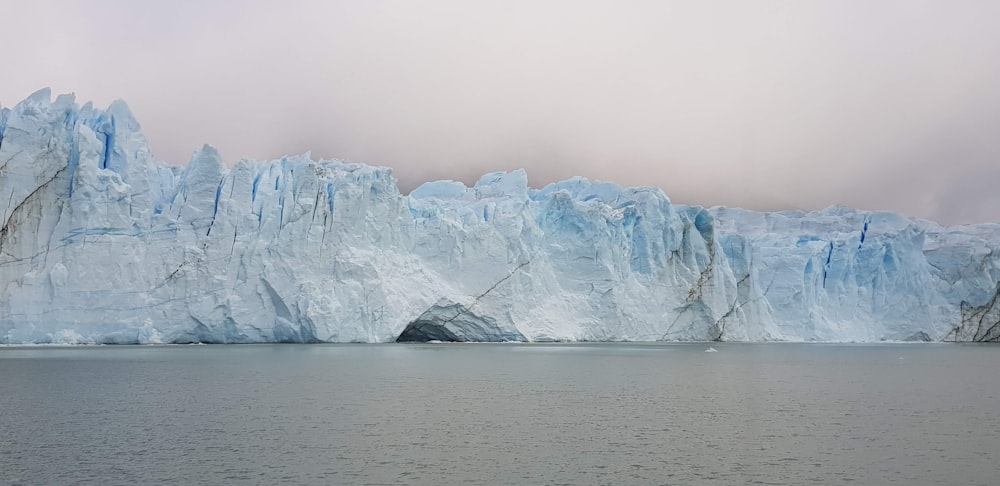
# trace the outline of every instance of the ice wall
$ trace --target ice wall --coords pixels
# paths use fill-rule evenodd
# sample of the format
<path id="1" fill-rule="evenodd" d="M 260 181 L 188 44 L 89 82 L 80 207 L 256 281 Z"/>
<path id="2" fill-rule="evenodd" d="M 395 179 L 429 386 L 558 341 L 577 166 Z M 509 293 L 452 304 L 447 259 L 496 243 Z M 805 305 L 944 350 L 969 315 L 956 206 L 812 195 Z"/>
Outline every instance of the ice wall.
<path id="1" fill-rule="evenodd" d="M 835 207 L 819 212 L 768 213 L 675 205 L 657 188 L 628 188 L 576 178 L 533 190 L 523 171 L 487 174 L 473 187 L 450 181 L 429 182 L 403 197 L 389 169 L 297 156 L 269 162 L 239 161 L 229 169 L 211 146 L 200 149 L 187 167 L 168 167 L 154 160 L 134 118 L 122 101 L 103 111 L 42 90 L 0 115 L 0 343 L 369 342 L 428 340 L 773 340 L 864 341 L 916 339 L 986 341 L 999 339 L 1000 226 L 983 225 L 949 228 L 888 213 L 870 213 Z"/>

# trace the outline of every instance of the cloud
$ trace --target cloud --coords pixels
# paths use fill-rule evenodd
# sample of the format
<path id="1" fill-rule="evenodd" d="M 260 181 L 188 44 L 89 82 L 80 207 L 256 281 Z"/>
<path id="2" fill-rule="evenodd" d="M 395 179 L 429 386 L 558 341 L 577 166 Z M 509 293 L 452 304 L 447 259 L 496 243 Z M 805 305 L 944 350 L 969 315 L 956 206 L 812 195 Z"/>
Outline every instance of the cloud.
<path id="1" fill-rule="evenodd" d="M 301 152 L 392 166 L 405 191 L 428 179 L 449 178 L 473 182 L 484 172 L 525 167 L 534 186 L 577 175 L 632 185 L 659 185 L 677 202 L 736 205 L 760 209 L 817 208 L 836 203 L 869 209 L 889 209 L 945 222 L 996 221 L 996 201 L 971 181 L 994 175 L 1000 155 L 1000 40 L 992 21 L 1000 12 L 996 2 L 655 1 L 353 2 L 315 1 L 263 2 L 134 2 L 120 1 L 23 3 L 4 8 L 11 20 L 0 35 L 6 49 L 0 99 L 10 105 L 43 85 L 104 104 L 121 97 L 130 103 L 159 158 L 182 164 L 203 143 L 215 144 L 227 159 L 276 157 Z"/>

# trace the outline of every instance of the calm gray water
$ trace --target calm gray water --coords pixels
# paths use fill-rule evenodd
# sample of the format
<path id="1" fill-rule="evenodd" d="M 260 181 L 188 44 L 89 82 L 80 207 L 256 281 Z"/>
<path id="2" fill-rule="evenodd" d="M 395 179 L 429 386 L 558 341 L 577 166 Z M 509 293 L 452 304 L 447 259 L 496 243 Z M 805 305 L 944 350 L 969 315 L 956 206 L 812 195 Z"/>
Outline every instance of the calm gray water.
<path id="1" fill-rule="evenodd" d="M 1000 485 L 1000 390 L 995 373 L 1000 366 L 1000 347 L 966 345 L 858 345 L 712 344 L 719 352 L 706 354 L 707 344 L 588 344 L 582 345 L 388 344 L 384 345 L 264 345 L 49 348 L 0 348 L 0 482 L 15 484 L 469 484 L 951 484 Z"/>

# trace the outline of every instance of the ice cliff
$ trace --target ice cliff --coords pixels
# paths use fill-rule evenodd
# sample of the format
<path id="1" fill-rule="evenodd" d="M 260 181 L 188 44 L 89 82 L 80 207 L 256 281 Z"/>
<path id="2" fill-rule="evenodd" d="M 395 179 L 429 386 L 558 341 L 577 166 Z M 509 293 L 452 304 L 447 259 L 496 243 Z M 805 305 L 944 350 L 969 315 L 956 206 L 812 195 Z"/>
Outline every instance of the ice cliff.
<path id="1" fill-rule="evenodd" d="M 577 178 L 532 190 L 523 171 L 487 174 L 471 188 L 450 180 L 424 184 L 407 196 L 400 194 L 389 169 L 336 161 L 314 161 L 307 155 L 266 162 L 243 160 L 228 168 L 212 147 L 201 148 L 186 167 L 171 167 L 155 161 L 135 119 L 121 101 L 102 111 L 43 89 L 11 109 L 0 109 L 0 343 L 313 342 L 616 340 L 851 341 L 905 340 L 992 341 L 1000 340 L 1000 224 L 948 228 L 892 214 L 833 207 L 822 211 L 769 213 L 675 205 L 657 188 L 629 188 Z"/>

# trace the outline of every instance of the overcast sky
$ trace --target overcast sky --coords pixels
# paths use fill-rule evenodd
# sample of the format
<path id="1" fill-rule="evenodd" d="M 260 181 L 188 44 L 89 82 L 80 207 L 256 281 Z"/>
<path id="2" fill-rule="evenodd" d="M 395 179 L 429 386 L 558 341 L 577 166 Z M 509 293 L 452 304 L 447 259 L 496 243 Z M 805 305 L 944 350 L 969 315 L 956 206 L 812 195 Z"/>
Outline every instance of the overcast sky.
<path id="1" fill-rule="evenodd" d="M 892 210 L 949 224 L 1000 220 L 1000 2 L 990 0 L 894 1 L 451 1 L 70 1 L 5 1 L 0 11 L 0 104 L 9 107 L 45 85 L 103 106 L 120 97 L 129 103 L 159 159 L 180 165 L 203 143 L 215 145 L 230 164 L 241 158 L 269 159 L 311 150 L 314 157 L 337 158 L 392 167 L 404 192 L 429 179 L 457 179 L 471 184 L 484 172 L 525 168 L 534 187 L 575 175 L 633 185 L 658 185 L 676 202 L 764 209 L 817 209 L 833 204 Z"/>

